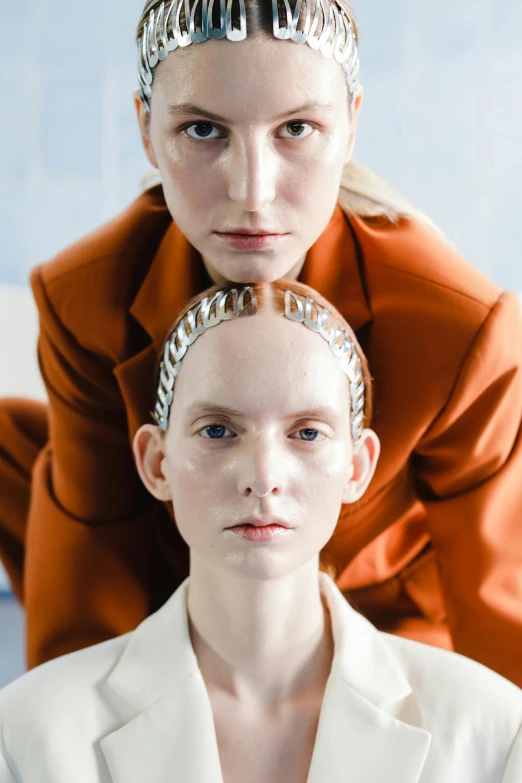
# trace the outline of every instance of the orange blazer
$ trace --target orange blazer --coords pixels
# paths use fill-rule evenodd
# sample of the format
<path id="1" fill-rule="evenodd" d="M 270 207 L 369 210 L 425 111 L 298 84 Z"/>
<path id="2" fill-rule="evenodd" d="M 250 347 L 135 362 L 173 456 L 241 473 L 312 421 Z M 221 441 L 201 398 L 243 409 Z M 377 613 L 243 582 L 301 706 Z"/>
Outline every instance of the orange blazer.
<path id="1" fill-rule="evenodd" d="M 519 432 L 522 415 L 522 334 L 519 302 L 515 294 L 505 294 L 421 224 L 405 219 L 395 225 L 384 219 L 367 220 L 344 214 L 338 206 L 327 228 L 308 253 L 301 279 L 329 298 L 353 326 L 368 357 L 375 388 L 375 427 L 383 448 L 377 472 L 363 500 L 344 508 L 326 553 L 338 566 L 337 584 L 359 610 L 383 630 L 459 651 L 522 685 L 522 440 Z M 24 588 L 29 666 L 128 631 L 163 603 L 188 574 L 188 551 L 173 522 L 171 509 L 150 497 L 142 487 L 133 461 L 131 442 L 138 427 L 149 420 L 155 393 L 154 369 L 157 354 L 180 304 L 210 284 L 200 257 L 173 223 L 159 186 L 144 193 L 122 215 L 33 271 L 31 281 L 40 315 L 39 361 L 49 396 L 50 441 L 35 465 L 27 534 Z"/>

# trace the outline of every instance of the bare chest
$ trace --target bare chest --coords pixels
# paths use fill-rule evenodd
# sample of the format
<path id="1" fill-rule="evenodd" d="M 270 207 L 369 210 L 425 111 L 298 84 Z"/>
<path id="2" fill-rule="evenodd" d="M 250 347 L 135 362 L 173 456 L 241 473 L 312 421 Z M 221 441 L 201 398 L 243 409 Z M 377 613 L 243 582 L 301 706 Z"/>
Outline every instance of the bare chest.
<path id="1" fill-rule="evenodd" d="M 220 759 L 224 783 L 306 783 L 308 776 L 318 727 L 320 704 L 308 705 L 301 710 L 291 709 L 274 718 L 261 720 L 222 705 L 213 710 Z"/>

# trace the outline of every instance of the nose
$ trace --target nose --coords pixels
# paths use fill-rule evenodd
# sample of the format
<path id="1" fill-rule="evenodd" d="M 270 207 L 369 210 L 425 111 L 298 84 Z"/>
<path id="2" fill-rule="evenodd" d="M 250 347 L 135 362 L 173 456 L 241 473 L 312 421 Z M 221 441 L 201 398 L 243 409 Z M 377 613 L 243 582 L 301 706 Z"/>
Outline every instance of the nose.
<path id="1" fill-rule="evenodd" d="M 276 193 L 276 177 L 274 156 L 265 139 L 261 137 L 251 137 L 233 140 L 230 147 L 229 178 L 229 198 L 240 205 L 245 211 L 252 212 L 260 211 L 274 200 Z"/>
<path id="2" fill-rule="evenodd" d="M 240 495 L 244 497 L 253 496 L 260 498 L 279 495 L 283 492 L 286 485 L 285 466 L 286 462 L 275 443 L 265 436 L 257 438 L 255 443 L 251 443 L 242 453 L 238 461 L 239 468 L 238 473 L 238 488 Z"/>

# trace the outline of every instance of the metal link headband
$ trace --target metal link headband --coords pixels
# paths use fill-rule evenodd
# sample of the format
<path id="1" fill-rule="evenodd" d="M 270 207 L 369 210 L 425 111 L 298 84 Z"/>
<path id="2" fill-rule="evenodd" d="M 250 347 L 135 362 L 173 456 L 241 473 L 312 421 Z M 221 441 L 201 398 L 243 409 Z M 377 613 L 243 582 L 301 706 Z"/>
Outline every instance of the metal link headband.
<path id="1" fill-rule="evenodd" d="M 353 442 L 357 443 L 364 428 L 365 386 L 361 360 L 351 337 L 344 329 L 336 326 L 328 310 L 315 303 L 312 299 L 299 296 L 288 289 L 285 293 L 285 316 L 291 320 L 304 323 L 309 329 L 319 334 L 327 341 L 334 356 L 340 360 L 341 367 L 347 376 L 350 382 L 351 412 L 351 431 Z M 292 302 L 296 308 L 292 310 Z"/>
<path id="2" fill-rule="evenodd" d="M 235 288 L 228 291 L 219 291 L 211 297 L 204 297 L 193 310 L 189 310 L 166 342 L 163 359 L 160 368 L 156 403 L 153 417 L 163 432 L 167 431 L 170 409 L 173 399 L 175 380 L 181 369 L 181 362 L 188 349 L 205 330 L 225 321 L 244 316 L 255 315 L 258 311 L 257 299 L 253 288 L 248 286 L 239 291 Z M 364 427 L 365 390 L 361 359 L 350 335 L 343 329 L 336 326 L 328 310 L 322 307 L 309 298 L 305 298 L 287 290 L 285 294 L 285 317 L 291 320 L 301 322 L 328 342 L 334 356 L 339 359 L 341 367 L 350 380 L 351 414 L 351 431 L 353 442 L 357 444 Z"/>
<path id="3" fill-rule="evenodd" d="M 219 291 L 210 298 L 204 297 L 194 310 L 189 310 L 167 341 L 165 346 L 163 361 L 160 366 L 157 399 L 153 416 L 162 431 L 166 431 L 167 427 L 175 380 L 181 368 L 181 361 L 188 349 L 203 332 L 223 321 L 230 320 L 241 316 L 257 314 L 257 300 L 252 287 L 245 287 L 240 294 L 236 288 L 226 291 Z M 249 302 L 245 303 L 245 297 L 249 293 Z"/>
<path id="4" fill-rule="evenodd" d="M 241 41 L 247 37 L 245 0 L 194 0 L 191 8 L 191 0 L 173 0 L 166 11 L 167 2 L 162 2 L 159 11 L 151 10 L 148 22 L 144 25 L 143 34 L 138 43 L 138 78 L 142 101 L 149 113 L 152 94 L 153 69 L 175 49 L 210 39 L 226 38 L 232 41 Z M 307 44 L 328 58 L 333 56 L 342 66 L 347 77 L 350 93 L 353 97 L 359 90 L 359 59 L 355 34 L 350 19 L 335 0 L 316 0 L 314 13 L 312 19 L 311 0 L 297 0 L 293 15 L 288 0 L 272 0 L 273 33 L 276 38 Z M 214 27 L 213 18 L 214 2 L 219 2 L 219 24 Z M 201 3 L 201 24 L 197 27 L 195 17 Z M 298 30 L 299 20 L 304 8 L 304 27 Z M 233 26 L 233 17 L 239 20 L 239 28 Z M 184 22 L 181 24 L 181 12 L 184 8 Z M 281 14 L 287 21 L 282 25 L 280 21 Z"/>

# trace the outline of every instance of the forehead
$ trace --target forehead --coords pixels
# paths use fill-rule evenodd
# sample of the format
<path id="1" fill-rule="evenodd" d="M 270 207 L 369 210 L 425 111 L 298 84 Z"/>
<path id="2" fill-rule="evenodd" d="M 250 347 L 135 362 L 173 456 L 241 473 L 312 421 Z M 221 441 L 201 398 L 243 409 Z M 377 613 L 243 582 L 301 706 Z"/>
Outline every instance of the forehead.
<path id="1" fill-rule="evenodd" d="M 329 407 L 344 415 L 349 415 L 349 397 L 348 380 L 325 340 L 301 323 L 290 321 L 280 314 L 264 313 L 222 323 L 204 333 L 187 351 L 176 383 L 173 408 L 181 409 L 197 401 L 244 410 L 252 414 L 269 412 L 289 414 L 293 411 L 317 407 Z"/>
<path id="2" fill-rule="evenodd" d="M 177 50 L 158 66 L 155 73 L 155 85 L 165 101 L 201 103 L 204 99 L 206 108 L 225 115 L 242 106 L 250 112 L 272 111 L 279 107 L 288 108 L 292 103 L 316 100 L 323 102 L 347 103 L 347 89 L 346 78 L 342 68 L 333 58 L 328 58 L 306 45 L 259 35 L 237 43 L 226 40 L 210 41 Z"/>

